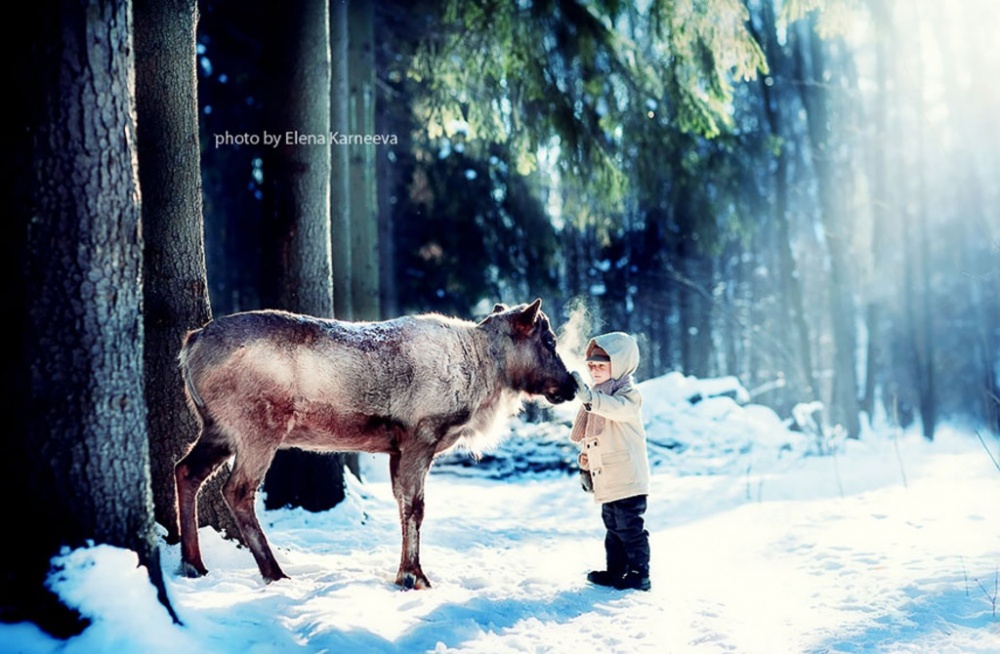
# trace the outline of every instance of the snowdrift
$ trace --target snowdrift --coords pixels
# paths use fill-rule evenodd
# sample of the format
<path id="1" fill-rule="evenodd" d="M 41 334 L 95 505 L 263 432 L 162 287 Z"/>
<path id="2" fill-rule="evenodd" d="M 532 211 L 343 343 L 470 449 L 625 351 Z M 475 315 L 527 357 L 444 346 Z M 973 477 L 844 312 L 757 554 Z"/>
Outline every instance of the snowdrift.
<path id="1" fill-rule="evenodd" d="M 652 549 L 652 591 L 623 593 L 586 584 L 585 571 L 603 566 L 603 532 L 598 507 L 575 480 L 576 449 L 566 440 L 577 406 L 553 407 L 544 423 L 512 420 L 510 437 L 478 463 L 460 451 L 438 460 L 428 481 L 422 564 L 435 587 L 426 591 L 402 592 L 392 583 L 399 557 L 399 527 L 384 457 L 363 456 L 365 483 L 351 482 L 348 501 L 326 513 L 258 510 L 278 559 L 292 578 L 265 585 L 250 555 L 205 527 L 200 532 L 208 576 L 191 580 L 178 575 L 178 546 L 164 546 L 162 557 L 171 599 L 184 625 L 171 624 L 132 553 L 105 546 L 67 551 L 55 561 L 50 587 L 93 622 L 84 633 L 65 642 L 50 639 L 31 624 L 0 625 L 0 652 L 233 654 L 283 652 L 725 652 L 937 652 L 1000 653 L 1000 623 L 995 612 L 1000 576 L 1000 474 L 972 430 L 943 427 L 934 443 L 883 426 L 869 431 L 860 441 L 800 431 L 766 407 L 747 404 L 746 392 L 735 379 L 700 380 L 673 374 L 641 383 L 653 475 L 647 520 Z M 996 451 L 998 440 L 990 435 L 985 442 Z"/>

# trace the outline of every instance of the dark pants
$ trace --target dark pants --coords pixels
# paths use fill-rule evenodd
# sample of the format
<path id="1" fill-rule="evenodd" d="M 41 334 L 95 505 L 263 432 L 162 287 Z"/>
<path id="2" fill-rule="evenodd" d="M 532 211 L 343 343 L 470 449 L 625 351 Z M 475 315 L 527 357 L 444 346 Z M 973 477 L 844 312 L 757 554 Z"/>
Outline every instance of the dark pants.
<path id="1" fill-rule="evenodd" d="M 631 569 L 648 577 L 650 553 L 648 533 L 644 528 L 643 515 L 647 507 L 647 495 L 640 495 L 608 503 L 602 504 L 602 518 L 607 530 L 605 541 L 607 571 L 617 574 L 623 574 Z"/>

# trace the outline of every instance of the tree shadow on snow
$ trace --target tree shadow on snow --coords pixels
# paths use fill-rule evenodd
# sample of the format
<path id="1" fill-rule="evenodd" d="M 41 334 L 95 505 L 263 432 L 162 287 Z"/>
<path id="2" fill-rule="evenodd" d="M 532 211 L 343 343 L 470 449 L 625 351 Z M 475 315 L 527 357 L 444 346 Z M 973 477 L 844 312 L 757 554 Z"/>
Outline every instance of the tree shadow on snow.
<path id="1" fill-rule="evenodd" d="M 508 637 L 504 632 L 516 626 L 523 621 L 532 619 L 549 624 L 567 624 L 594 610 L 613 610 L 608 604 L 624 596 L 600 589 L 584 587 L 565 590 L 545 598 L 533 599 L 520 599 L 504 597 L 475 597 L 461 602 L 445 603 L 437 607 L 397 638 L 390 640 L 369 631 L 357 628 L 321 634 L 309 640 L 309 648 L 332 652 L 345 647 L 355 651 L 378 652 L 432 652 L 440 648 L 456 648 L 469 647 L 477 651 L 488 651 L 491 644 L 496 645 L 498 639 Z"/>
<path id="2" fill-rule="evenodd" d="M 828 639 L 821 644 L 808 650 L 809 654 L 832 653 L 857 653 L 897 649 L 907 644 L 935 646 L 934 635 L 940 635 L 942 640 L 936 644 L 940 646 L 950 645 L 960 647 L 964 644 L 978 642 L 977 651 L 999 651 L 991 648 L 1000 647 L 1000 638 L 997 634 L 998 618 L 993 612 L 991 600 L 970 580 L 964 583 L 958 579 L 951 587 L 936 593 L 928 593 L 927 588 L 907 587 L 904 592 L 910 598 L 894 614 L 878 616 L 867 628 L 860 627 L 856 633 L 847 637 L 840 635 Z"/>

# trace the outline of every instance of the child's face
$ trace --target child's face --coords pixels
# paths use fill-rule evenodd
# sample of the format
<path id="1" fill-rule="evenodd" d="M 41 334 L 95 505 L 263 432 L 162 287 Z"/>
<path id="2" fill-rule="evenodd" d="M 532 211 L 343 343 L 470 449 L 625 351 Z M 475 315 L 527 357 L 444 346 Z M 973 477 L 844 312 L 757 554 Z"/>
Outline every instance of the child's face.
<path id="1" fill-rule="evenodd" d="M 611 364 L 608 362 L 598 362 L 592 361 L 587 364 L 592 378 L 595 384 L 599 384 L 611 379 Z"/>

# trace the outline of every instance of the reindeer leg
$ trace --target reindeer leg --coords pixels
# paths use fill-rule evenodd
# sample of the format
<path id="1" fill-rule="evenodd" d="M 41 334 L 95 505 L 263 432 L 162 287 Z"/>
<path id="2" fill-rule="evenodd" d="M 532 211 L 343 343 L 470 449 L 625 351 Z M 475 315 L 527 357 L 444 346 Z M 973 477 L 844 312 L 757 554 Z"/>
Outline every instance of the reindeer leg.
<path id="1" fill-rule="evenodd" d="M 431 584 L 421 569 L 419 560 L 420 530 L 424 514 L 424 486 L 433 455 L 433 451 L 412 450 L 404 452 L 395 452 L 390 455 L 390 473 L 393 491 L 399 507 L 402 535 L 402 548 L 401 561 L 395 583 L 407 589 L 413 588 L 418 589 L 430 588 Z"/>
<path id="2" fill-rule="evenodd" d="M 178 517 L 182 548 L 182 571 L 185 576 L 194 577 L 206 575 L 207 570 L 202 560 L 198 537 L 198 519 L 197 496 L 202 485 L 232 453 L 227 441 L 217 430 L 211 421 L 205 420 L 199 438 L 191 449 L 175 466 L 174 472 L 178 507 Z"/>
<path id="3" fill-rule="evenodd" d="M 230 478 L 224 486 L 223 494 L 245 541 L 252 553 L 265 580 L 269 582 L 288 577 L 282 570 L 274 557 L 256 516 L 254 506 L 256 493 L 274 456 L 276 448 L 269 448 L 260 452 L 254 452 L 255 456 L 247 456 L 244 452 L 237 455 Z"/>

